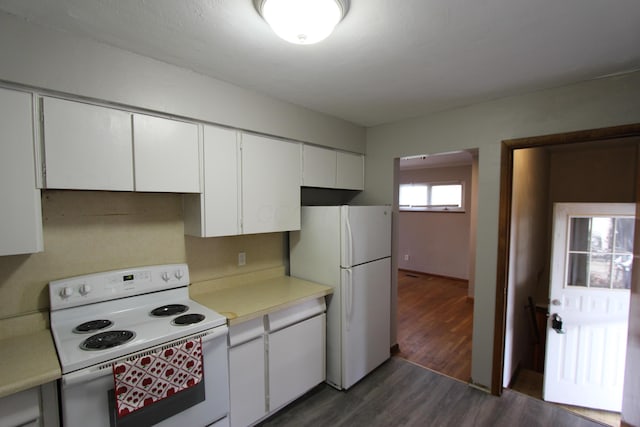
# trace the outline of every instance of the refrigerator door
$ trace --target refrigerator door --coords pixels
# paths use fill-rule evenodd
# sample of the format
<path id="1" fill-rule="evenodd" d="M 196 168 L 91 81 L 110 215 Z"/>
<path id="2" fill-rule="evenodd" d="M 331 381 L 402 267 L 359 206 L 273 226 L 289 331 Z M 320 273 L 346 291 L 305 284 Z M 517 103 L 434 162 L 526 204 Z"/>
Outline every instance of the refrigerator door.
<path id="1" fill-rule="evenodd" d="M 341 206 L 341 234 L 342 238 L 341 267 L 347 268 L 375 260 L 390 256 L 391 252 L 391 206 Z"/>
<path id="2" fill-rule="evenodd" d="M 341 289 L 342 303 L 342 389 L 348 389 L 358 381 L 390 357 L 390 257 L 373 262 L 342 270 L 342 285 Z"/>

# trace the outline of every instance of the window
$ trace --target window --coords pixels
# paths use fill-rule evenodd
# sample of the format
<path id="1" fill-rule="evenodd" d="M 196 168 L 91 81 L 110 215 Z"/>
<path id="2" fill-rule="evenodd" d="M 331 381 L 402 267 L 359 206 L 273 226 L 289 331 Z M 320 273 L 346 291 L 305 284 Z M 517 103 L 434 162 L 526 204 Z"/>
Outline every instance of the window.
<path id="1" fill-rule="evenodd" d="M 399 204 L 400 210 L 423 211 L 441 211 L 464 212 L 464 183 L 460 181 L 456 182 L 434 183 L 412 183 L 400 184 L 399 193 Z"/>
<path id="2" fill-rule="evenodd" d="M 566 286 L 578 286 L 591 288 L 630 289 L 631 281 L 631 270 L 633 258 L 633 240 L 635 219 L 631 217 L 577 217 L 571 217 L 567 256 L 568 261 L 566 282 Z"/>

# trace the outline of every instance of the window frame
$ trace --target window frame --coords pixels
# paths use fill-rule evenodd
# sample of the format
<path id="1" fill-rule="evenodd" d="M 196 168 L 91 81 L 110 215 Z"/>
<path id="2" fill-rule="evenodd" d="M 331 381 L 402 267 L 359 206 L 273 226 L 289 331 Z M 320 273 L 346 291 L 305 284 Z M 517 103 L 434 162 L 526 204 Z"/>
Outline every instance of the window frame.
<path id="1" fill-rule="evenodd" d="M 456 213 L 466 213 L 465 202 L 465 180 L 448 180 L 446 181 L 430 181 L 424 182 L 420 181 L 399 183 L 398 204 L 400 211 L 429 212 Z M 460 206 L 446 205 L 435 205 L 429 204 L 430 202 L 432 192 L 432 188 L 436 186 L 444 186 L 447 185 L 461 185 L 460 193 L 461 199 Z M 403 186 L 415 186 L 426 186 L 427 196 L 427 205 L 400 205 L 400 195 Z"/>

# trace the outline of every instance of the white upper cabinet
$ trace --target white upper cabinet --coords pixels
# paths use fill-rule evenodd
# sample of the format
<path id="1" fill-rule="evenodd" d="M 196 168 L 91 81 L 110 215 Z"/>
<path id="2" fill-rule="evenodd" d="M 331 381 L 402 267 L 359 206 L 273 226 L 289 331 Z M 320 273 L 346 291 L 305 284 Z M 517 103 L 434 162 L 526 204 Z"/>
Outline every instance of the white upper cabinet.
<path id="1" fill-rule="evenodd" d="M 12 90 L 0 89 L 0 197 L 2 201 L 0 212 L 0 255 L 12 255 L 39 252 L 43 250 L 42 220 L 40 192 L 36 187 L 36 179 L 34 151 L 33 112 L 32 95 Z"/>
<path id="2" fill-rule="evenodd" d="M 240 165 L 239 146 L 237 140 L 238 131 L 205 125 L 203 132 L 203 168 L 204 174 L 202 194 L 186 195 L 184 201 L 185 215 L 185 234 L 201 237 L 209 237 L 235 235 L 241 234 L 240 225 Z"/>
<path id="3" fill-rule="evenodd" d="M 337 152 L 337 180 L 336 187 L 341 189 L 362 190 L 364 189 L 364 156 L 356 154 L 341 152 Z"/>
<path id="4" fill-rule="evenodd" d="M 46 188 L 67 189 L 134 191 L 133 173 L 133 161 L 131 137 L 131 114 L 125 111 L 53 98 L 44 97 L 42 101 L 43 127 L 43 135 L 45 158 Z"/>
<path id="5" fill-rule="evenodd" d="M 309 145 L 303 145 L 303 176 L 302 185 L 308 187 L 318 187 L 335 189 L 364 190 L 364 156 L 357 154 L 348 153 Z"/>
<path id="6" fill-rule="evenodd" d="M 200 172 L 198 128 L 196 124 L 129 112 L 112 108 L 53 98 L 42 97 L 42 134 L 45 156 L 45 184 L 47 188 L 93 190 L 200 193 Z"/>
<path id="7" fill-rule="evenodd" d="M 136 191 L 200 193 L 199 149 L 198 144 L 198 128 L 196 124 L 139 114 L 133 114 L 133 144 L 135 164 L 134 171 Z"/>
<path id="8" fill-rule="evenodd" d="M 301 144 L 242 133 L 242 229 L 244 234 L 296 230 L 300 229 L 301 181 Z"/>
<path id="9" fill-rule="evenodd" d="M 335 150 L 327 149 L 304 144 L 303 149 L 303 178 L 302 185 L 311 187 L 336 188 L 337 159 L 337 154 Z"/>

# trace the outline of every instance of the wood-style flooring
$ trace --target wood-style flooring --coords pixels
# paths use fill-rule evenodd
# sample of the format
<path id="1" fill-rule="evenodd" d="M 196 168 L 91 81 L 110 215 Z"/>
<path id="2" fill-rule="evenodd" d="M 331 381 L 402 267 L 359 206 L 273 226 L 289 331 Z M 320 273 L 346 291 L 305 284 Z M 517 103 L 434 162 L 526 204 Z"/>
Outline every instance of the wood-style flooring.
<path id="1" fill-rule="evenodd" d="M 467 297 L 468 285 L 467 281 L 404 271 L 398 272 L 398 318 L 397 339 L 400 351 L 398 356 L 441 373 L 466 382 L 470 381 L 471 363 L 473 307 L 472 300 Z"/>
<path id="2" fill-rule="evenodd" d="M 570 427 L 594 427 L 602 425 L 558 407 L 507 389 L 500 398 L 471 387 L 465 383 L 431 371 L 398 357 L 393 357 L 347 391 L 337 391 L 324 383 L 262 423 L 261 427 L 274 426 L 352 427 L 356 426 L 379 427 L 397 426 L 460 427 L 470 426 L 483 427 L 534 427 L 539 426 Z"/>

